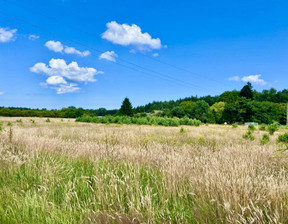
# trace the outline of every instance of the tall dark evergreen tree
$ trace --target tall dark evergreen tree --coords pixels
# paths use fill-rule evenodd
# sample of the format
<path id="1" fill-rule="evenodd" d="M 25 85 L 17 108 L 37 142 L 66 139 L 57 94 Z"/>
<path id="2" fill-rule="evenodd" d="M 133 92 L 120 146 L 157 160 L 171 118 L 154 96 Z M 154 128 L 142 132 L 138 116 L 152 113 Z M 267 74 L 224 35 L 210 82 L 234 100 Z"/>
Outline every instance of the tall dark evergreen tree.
<path id="1" fill-rule="evenodd" d="M 248 99 L 253 99 L 253 90 L 252 90 L 253 88 L 251 83 L 249 82 L 241 89 L 240 94 L 240 96 L 244 97 Z"/>
<path id="2" fill-rule="evenodd" d="M 133 110 L 132 105 L 127 97 L 126 97 L 123 102 L 121 107 L 119 111 L 122 115 L 129 116 L 133 116 Z"/>

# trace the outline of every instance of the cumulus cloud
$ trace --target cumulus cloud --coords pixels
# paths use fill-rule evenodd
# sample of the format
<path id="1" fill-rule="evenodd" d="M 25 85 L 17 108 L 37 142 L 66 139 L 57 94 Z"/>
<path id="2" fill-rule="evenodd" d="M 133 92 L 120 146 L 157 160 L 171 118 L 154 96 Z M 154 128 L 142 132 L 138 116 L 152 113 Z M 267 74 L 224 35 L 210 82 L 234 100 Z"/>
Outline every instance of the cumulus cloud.
<path id="1" fill-rule="evenodd" d="M 63 44 L 59 41 L 47 41 L 45 44 L 46 47 L 50 50 L 56 52 L 62 52 L 64 48 Z"/>
<path id="2" fill-rule="evenodd" d="M 127 24 L 119 24 L 115 21 L 113 21 L 106 24 L 107 28 L 107 30 L 102 34 L 102 38 L 107 40 L 115 44 L 121 45 L 124 46 L 133 46 L 137 48 L 138 50 L 142 51 L 155 49 L 159 49 L 162 47 L 161 40 L 158 38 L 152 38 L 150 34 L 146 32 L 142 34 L 141 28 L 133 23 L 131 26 Z"/>
<path id="3" fill-rule="evenodd" d="M 15 40 L 15 35 L 17 31 L 17 29 L 1 28 L 0 29 L 0 43 L 5 43 L 10 42 Z"/>
<path id="4" fill-rule="evenodd" d="M 50 50 L 58 53 L 75 54 L 83 57 L 87 56 L 91 54 L 89 51 L 84 51 L 82 52 L 78 50 L 73 47 L 66 46 L 61 43 L 60 41 L 56 41 L 50 40 L 45 43 L 45 46 Z"/>
<path id="5" fill-rule="evenodd" d="M 52 87 L 52 89 L 55 89 L 57 93 L 57 94 L 61 94 L 70 93 L 77 92 L 81 90 L 81 88 L 77 87 L 77 84 L 71 83 L 69 84 L 62 84 L 57 87 Z"/>
<path id="6" fill-rule="evenodd" d="M 259 74 L 257 75 L 244 76 L 241 80 L 245 82 L 249 82 L 261 85 L 265 85 L 268 83 L 259 77 L 261 77 L 261 74 Z"/>
<path id="7" fill-rule="evenodd" d="M 238 81 L 249 82 L 260 85 L 264 85 L 268 84 L 267 82 L 260 78 L 261 76 L 261 74 L 257 74 L 257 75 L 244 76 L 241 78 L 238 76 L 234 76 L 229 78 L 228 80 L 233 81 Z"/>
<path id="8" fill-rule="evenodd" d="M 103 73 L 104 72 L 98 71 L 94 68 L 84 67 L 79 67 L 78 63 L 73 61 L 69 64 L 67 64 L 65 60 L 61 59 L 51 59 L 48 66 L 44 63 L 38 63 L 31 67 L 30 70 L 31 71 L 35 73 L 40 73 L 45 74 L 49 76 L 59 76 L 65 78 L 69 80 L 80 82 L 93 82 L 97 80 L 93 77 L 97 74 Z"/>
<path id="9" fill-rule="evenodd" d="M 86 67 L 80 67 L 77 62 L 72 62 L 68 65 L 65 60 L 61 59 L 50 59 L 48 66 L 44 63 L 37 63 L 29 69 L 30 71 L 35 73 L 42 74 L 49 76 L 46 81 L 47 82 L 41 85 L 46 86 L 51 86 L 52 89 L 56 89 L 57 93 L 59 94 L 75 92 L 80 90 L 79 85 L 71 82 L 76 82 L 80 83 L 82 82 L 86 83 L 90 82 L 94 82 L 97 80 L 93 77 L 98 74 L 103 74 L 103 71 L 98 71 L 94 68 Z"/>
<path id="10" fill-rule="evenodd" d="M 99 56 L 99 59 L 104 59 L 110 61 L 116 62 L 116 58 L 119 56 L 113 51 L 107 51 L 103 53 Z"/>
<path id="11" fill-rule="evenodd" d="M 30 34 L 28 38 L 33 41 L 38 39 L 41 37 L 39 36 L 34 34 Z"/>
<path id="12" fill-rule="evenodd" d="M 84 51 L 82 52 L 78 50 L 73 47 L 68 47 L 66 46 L 64 50 L 65 53 L 68 54 L 76 54 L 83 57 L 90 55 L 90 52 L 88 51 Z"/>
<path id="13" fill-rule="evenodd" d="M 46 82 L 47 84 L 52 85 L 67 84 L 66 80 L 62 77 L 60 76 L 52 76 L 50 77 L 46 80 Z"/>

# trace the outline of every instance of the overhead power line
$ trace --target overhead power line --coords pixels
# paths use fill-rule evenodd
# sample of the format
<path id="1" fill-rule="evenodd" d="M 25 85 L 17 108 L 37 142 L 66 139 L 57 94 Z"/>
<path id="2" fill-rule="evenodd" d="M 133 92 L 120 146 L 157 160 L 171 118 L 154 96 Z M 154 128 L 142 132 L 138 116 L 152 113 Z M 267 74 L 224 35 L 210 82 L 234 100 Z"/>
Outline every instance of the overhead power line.
<path id="1" fill-rule="evenodd" d="M 204 87 L 198 86 L 192 83 L 177 79 L 173 77 L 153 70 L 136 64 L 128 61 L 121 58 L 118 58 L 118 60 L 128 64 L 136 67 L 141 69 L 143 70 L 136 69 L 126 65 L 121 64 L 117 62 L 113 62 L 116 64 L 134 71 L 140 72 L 144 74 L 162 79 L 168 81 L 172 81 L 177 82 L 178 85 L 184 86 L 190 88 L 196 88 L 200 90 L 201 91 L 205 90 L 211 92 L 215 92 L 214 90 L 208 89 Z M 44 31 L 45 32 L 55 35 L 58 35 L 58 33 L 53 32 L 30 22 L 28 22 L 21 18 L 14 16 L 12 16 L 0 10 L 0 14 L 4 15 L 13 19 L 29 25 L 33 27 Z M 71 42 L 80 45 L 97 52 L 102 53 L 104 52 L 97 49 L 82 43 L 71 39 L 67 39 Z M 59 20 L 48 17 L 49 18 L 54 20 L 58 22 Z M 74 25 L 69 27 L 71 27 L 75 29 Z M 154 75 L 154 76 L 150 74 L 151 73 L 155 74 Z M 149 74 L 146 72 L 145 71 L 149 71 Z M 33 11 L 34 13 L 34 10 L 30 10 L 28 11 Z M 40 13 L 36 13 L 40 15 L 42 14 Z M 12 4 L 13 3 L 9 2 L 8 3 Z M 8 2 L 3 0 L 1 1 Z M 28 10 L 26 7 L 24 8 Z"/>

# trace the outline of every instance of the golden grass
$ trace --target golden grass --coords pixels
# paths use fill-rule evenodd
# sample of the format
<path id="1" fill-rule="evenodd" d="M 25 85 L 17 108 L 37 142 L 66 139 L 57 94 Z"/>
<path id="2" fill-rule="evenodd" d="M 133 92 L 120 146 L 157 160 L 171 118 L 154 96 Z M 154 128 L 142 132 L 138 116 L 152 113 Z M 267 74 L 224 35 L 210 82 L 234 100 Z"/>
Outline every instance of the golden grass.
<path id="1" fill-rule="evenodd" d="M 285 153 L 278 157 L 274 156 L 277 149 L 276 138 L 283 130 L 274 134 L 267 145 L 261 145 L 260 140 L 264 132 L 255 130 L 255 141 L 244 140 L 242 136 L 246 131 L 248 127 L 240 126 L 234 129 L 230 126 L 211 125 L 196 127 L 183 126 L 185 132 L 180 134 L 180 127 L 160 127 L 128 125 L 77 123 L 72 119 L 50 119 L 52 122 L 45 122 L 46 118 L 0 118 L 3 123 L 4 130 L 0 132 L 1 170 L 7 169 L 11 166 L 20 166 L 30 160 L 34 156 L 42 152 L 51 152 L 75 158 L 87 158 L 94 163 L 110 160 L 114 163 L 124 162 L 158 170 L 164 175 L 163 183 L 156 183 L 168 192 L 181 200 L 181 195 L 189 196 L 194 204 L 187 212 L 191 214 L 195 223 L 288 223 L 288 194 L 287 157 Z M 163 222 L 170 223 L 174 222 L 183 223 L 189 222 L 185 217 L 172 220 L 167 219 L 159 212 L 161 219 L 157 219 L 151 214 L 141 215 L 141 207 L 134 206 L 139 197 L 147 197 L 141 199 L 141 203 L 151 207 L 149 212 L 153 213 L 154 209 L 151 203 L 151 194 L 142 195 L 138 192 L 134 197 L 128 210 L 121 210 L 121 205 L 117 214 L 117 207 L 91 210 L 83 222 L 109 223 L 113 219 L 114 222 L 131 223 L 135 221 L 147 223 Z M 53 174 L 48 165 L 41 172 L 48 176 Z M 8 121 L 14 124 L 10 127 L 6 126 Z M 127 178 L 127 183 L 131 182 L 129 174 Z M 110 220 L 106 217 L 115 217 Z M 15 122 L 19 119 L 23 122 Z M 97 192 L 101 195 L 101 189 Z"/>

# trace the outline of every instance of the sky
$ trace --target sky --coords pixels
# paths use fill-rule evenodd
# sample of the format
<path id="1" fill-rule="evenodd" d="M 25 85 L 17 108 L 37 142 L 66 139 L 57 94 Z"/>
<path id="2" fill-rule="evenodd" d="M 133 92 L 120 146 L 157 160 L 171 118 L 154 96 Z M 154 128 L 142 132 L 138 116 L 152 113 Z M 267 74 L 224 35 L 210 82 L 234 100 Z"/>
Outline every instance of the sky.
<path id="1" fill-rule="evenodd" d="M 109 109 L 119 109 L 124 98 L 128 97 L 134 107 L 154 101 L 171 100 L 192 96 L 217 95 L 229 90 L 240 90 L 249 80 L 257 91 L 273 88 L 280 90 L 288 87 L 288 0 L 183 0 L 179 1 L 161 0 L 147 0 L 143 1 L 131 0 L 116 1 L 78 0 L 53 0 L 47 1 L 25 0 L 0 0 L 0 106 L 7 106 L 56 109 L 71 106 L 94 109 L 102 107 Z"/>

